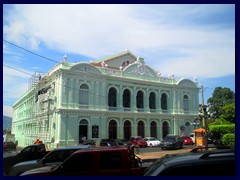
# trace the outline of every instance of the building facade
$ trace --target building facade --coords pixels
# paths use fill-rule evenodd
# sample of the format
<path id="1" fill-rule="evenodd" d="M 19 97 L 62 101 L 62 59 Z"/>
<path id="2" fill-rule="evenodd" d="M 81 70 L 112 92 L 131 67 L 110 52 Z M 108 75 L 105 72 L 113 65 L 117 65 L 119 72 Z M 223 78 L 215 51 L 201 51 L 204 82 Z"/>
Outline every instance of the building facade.
<path id="1" fill-rule="evenodd" d="M 123 138 L 128 139 L 130 136 L 139 135 L 143 137 L 152 136 L 161 140 L 168 134 L 176 134 L 181 135 L 188 134 L 195 128 L 191 125 L 198 114 L 199 102 L 199 90 L 197 82 L 186 79 L 177 79 L 172 76 L 164 78 L 152 68 L 145 64 L 144 59 L 138 58 L 129 51 L 125 51 L 121 53 L 101 60 L 86 62 L 72 63 L 65 60 L 54 67 L 46 74 L 35 74 L 32 79 L 32 83 L 28 90 L 13 106 L 13 112 L 12 131 L 16 136 L 19 146 L 25 146 L 31 144 L 38 138 L 49 145 L 50 148 L 69 145 L 76 145 L 83 139 L 94 139 L 98 142 L 103 138 Z"/>

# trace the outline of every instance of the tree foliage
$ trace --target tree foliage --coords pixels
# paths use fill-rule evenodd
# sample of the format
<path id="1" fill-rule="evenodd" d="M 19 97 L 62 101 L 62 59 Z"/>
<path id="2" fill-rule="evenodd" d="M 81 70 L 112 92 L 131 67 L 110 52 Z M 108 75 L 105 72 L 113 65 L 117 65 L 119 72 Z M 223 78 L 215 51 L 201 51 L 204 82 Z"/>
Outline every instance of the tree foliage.
<path id="1" fill-rule="evenodd" d="M 230 112 L 230 110 L 228 110 L 232 108 L 232 106 L 228 107 L 225 107 L 225 106 L 230 104 L 234 104 L 234 112 L 235 110 L 235 93 L 229 88 L 216 87 L 212 95 L 212 97 L 207 100 L 208 106 L 209 107 L 208 111 L 209 113 L 214 115 L 215 118 L 220 118 L 221 115 L 227 111 Z M 235 121 L 235 116 L 234 117 L 234 121 Z M 230 118 L 230 119 L 232 118 L 228 117 L 226 118 Z M 231 120 L 232 122 L 233 120 L 233 119 Z M 235 112 L 233 113 L 235 114 Z"/>
<path id="2" fill-rule="evenodd" d="M 235 134 L 233 133 L 228 133 L 224 135 L 223 134 L 222 141 L 223 145 L 229 148 L 230 148 L 234 149 L 235 147 Z"/>
<path id="3" fill-rule="evenodd" d="M 221 108 L 222 112 L 224 112 L 220 115 L 220 119 L 227 121 L 231 123 L 235 123 L 235 104 L 227 104 Z"/>

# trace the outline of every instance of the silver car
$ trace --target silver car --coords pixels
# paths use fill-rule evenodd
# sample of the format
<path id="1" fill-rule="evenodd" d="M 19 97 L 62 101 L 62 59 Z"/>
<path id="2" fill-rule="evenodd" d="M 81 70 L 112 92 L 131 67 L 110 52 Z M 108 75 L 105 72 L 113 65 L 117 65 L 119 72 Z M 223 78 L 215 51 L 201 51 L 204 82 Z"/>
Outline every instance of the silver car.
<path id="1" fill-rule="evenodd" d="M 89 145 L 85 145 L 81 146 L 68 146 L 57 148 L 48 153 L 46 156 L 41 159 L 22 162 L 15 165 L 10 169 L 9 175 L 12 176 L 18 176 L 24 172 L 29 170 L 46 166 L 51 166 L 56 165 L 62 162 L 67 158 L 74 152 L 78 150 L 91 148 L 91 146 Z"/>
<path id="2" fill-rule="evenodd" d="M 147 144 L 149 147 L 158 146 L 160 145 L 161 141 L 156 138 L 152 137 L 145 137 L 144 139 L 147 143 Z"/>

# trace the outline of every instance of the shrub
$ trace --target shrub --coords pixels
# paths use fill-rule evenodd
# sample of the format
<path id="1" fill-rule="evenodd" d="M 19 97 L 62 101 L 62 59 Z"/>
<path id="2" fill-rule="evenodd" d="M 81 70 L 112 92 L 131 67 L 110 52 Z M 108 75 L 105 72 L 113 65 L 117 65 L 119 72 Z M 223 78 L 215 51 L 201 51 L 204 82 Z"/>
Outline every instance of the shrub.
<path id="1" fill-rule="evenodd" d="M 231 133 L 226 133 L 228 134 L 223 135 L 222 140 L 222 144 L 227 147 L 230 148 L 235 148 L 235 134 Z"/>
<path id="2" fill-rule="evenodd" d="M 209 133 L 213 134 L 215 138 L 219 139 L 220 137 L 221 139 L 222 135 L 229 133 L 233 133 L 234 135 L 235 131 L 235 124 L 223 124 L 219 125 L 209 125 Z"/>

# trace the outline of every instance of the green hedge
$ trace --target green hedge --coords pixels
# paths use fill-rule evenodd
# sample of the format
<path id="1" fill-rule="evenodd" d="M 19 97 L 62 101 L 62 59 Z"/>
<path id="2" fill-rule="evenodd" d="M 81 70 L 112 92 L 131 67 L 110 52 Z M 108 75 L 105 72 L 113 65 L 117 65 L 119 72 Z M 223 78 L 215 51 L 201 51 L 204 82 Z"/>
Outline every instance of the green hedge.
<path id="1" fill-rule="evenodd" d="M 215 125 L 213 124 L 208 126 L 208 133 L 210 138 L 211 136 L 211 139 L 216 140 L 214 141 L 221 139 L 223 135 L 230 133 L 235 134 L 235 124 L 227 124 Z"/>
<path id="2" fill-rule="evenodd" d="M 222 140 L 222 144 L 227 147 L 230 148 L 235 148 L 235 134 L 231 133 L 226 133 L 228 134 L 223 135 Z"/>

